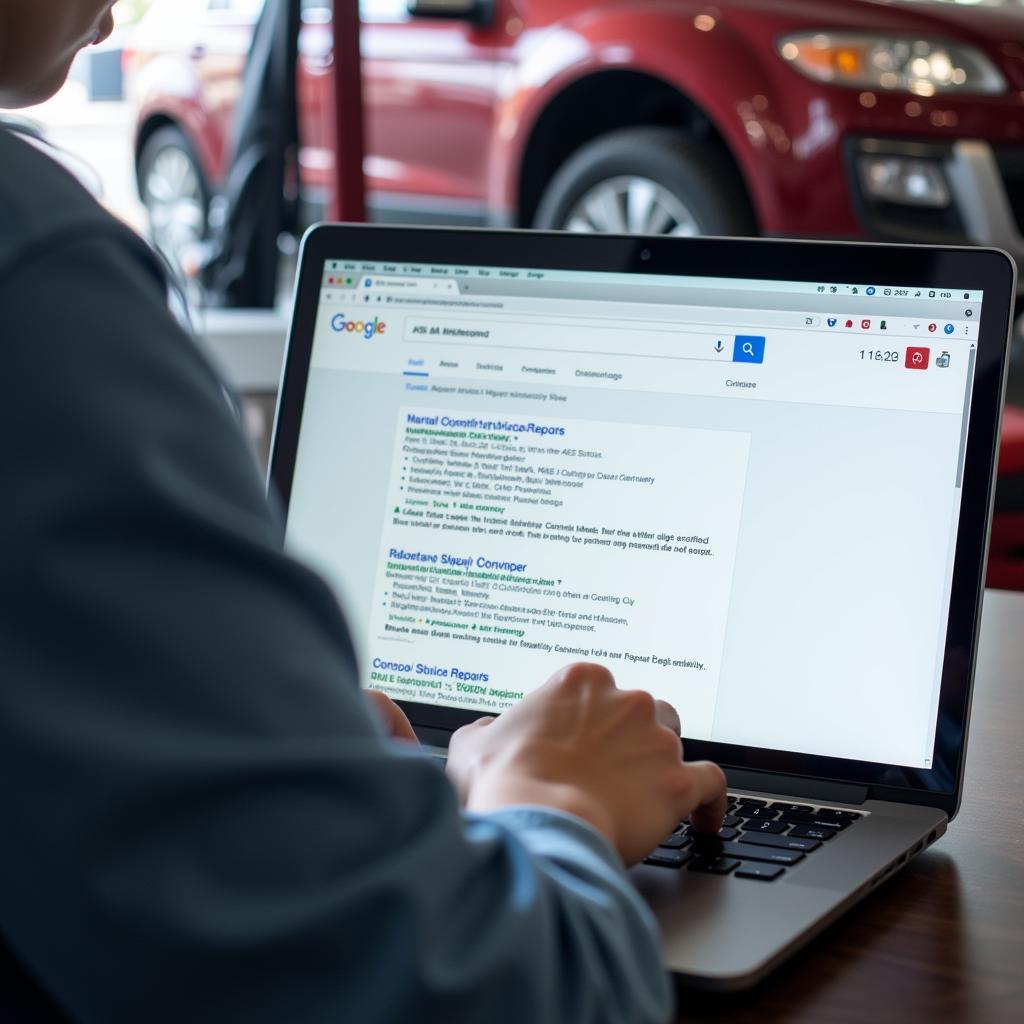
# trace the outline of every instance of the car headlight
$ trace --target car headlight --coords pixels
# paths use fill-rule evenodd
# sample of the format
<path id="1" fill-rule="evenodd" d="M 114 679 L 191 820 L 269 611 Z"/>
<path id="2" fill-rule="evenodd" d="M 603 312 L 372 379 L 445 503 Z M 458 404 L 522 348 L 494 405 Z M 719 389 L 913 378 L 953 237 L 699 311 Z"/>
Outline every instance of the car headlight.
<path id="1" fill-rule="evenodd" d="M 926 97 L 941 93 L 952 93 L 992 95 L 1005 92 L 1008 87 L 1003 75 L 985 54 L 973 46 L 940 40 L 835 32 L 786 36 L 778 42 L 778 50 L 783 59 L 807 77 L 819 81 L 856 88 L 907 92 Z"/>

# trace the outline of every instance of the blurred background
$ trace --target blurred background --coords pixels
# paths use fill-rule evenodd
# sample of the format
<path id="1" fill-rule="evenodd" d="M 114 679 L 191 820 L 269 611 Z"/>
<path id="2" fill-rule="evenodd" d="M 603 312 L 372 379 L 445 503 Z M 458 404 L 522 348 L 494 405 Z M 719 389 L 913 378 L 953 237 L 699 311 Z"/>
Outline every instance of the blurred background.
<path id="1" fill-rule="evenodd" d="M 114 36 L 79 57 L 67 86 L 50 102 L 17 114 L 63 153 L 70 166 L 114 213 L 154 241 L 183 285 L 197 334 L 245 398 L 249 427 L 265 456 L 286 326 L 297 240 L 310 222 L 356 210 L 379 222 L 679 234 L 727 234 L 997 245 L 1024 259 L 1024 0 L 651 0 L 338 0 L 339 19 L 358 17 L 361 61 L 337 62 L 331 0 L 120 0 Z M 1024 412 L 1024 344 L 1014 340 L 989 583 L 1024 589 Z M 362 123 L 344 131 L 346 94 L 361 104 Z M 362 176 L 341 173 L 350 149 L 362 153 Z"/>

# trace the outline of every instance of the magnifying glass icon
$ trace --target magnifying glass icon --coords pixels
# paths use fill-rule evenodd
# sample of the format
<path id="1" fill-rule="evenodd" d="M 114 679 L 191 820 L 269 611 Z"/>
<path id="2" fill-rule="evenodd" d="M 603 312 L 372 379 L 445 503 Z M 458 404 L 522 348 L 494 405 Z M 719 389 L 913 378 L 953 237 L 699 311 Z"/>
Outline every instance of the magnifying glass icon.
<path id="1" fill-rule="evenodd" d="M 760 364 L 764 362 L 765 340 L 764 336 L 746 335 L 737 335 L 734 340 L 733 355 L 733 362 Z"/>

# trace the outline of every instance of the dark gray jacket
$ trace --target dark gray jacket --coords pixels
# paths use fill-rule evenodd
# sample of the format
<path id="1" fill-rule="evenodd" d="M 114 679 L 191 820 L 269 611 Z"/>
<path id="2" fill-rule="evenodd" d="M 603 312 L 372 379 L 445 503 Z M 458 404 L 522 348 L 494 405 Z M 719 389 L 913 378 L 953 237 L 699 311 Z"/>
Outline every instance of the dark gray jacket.
<path id="1" fill-rule="evenodd" d="M 161 270 L 142 242 L 100 209 L 60 167 L 23 141 L 0 129 L 0 1020 L 42 1021 L 52 1005 L 82 1022 L 346 1022 L 625 1022 L 662 1020 L 670 1009 L 652 922 L 604 840 L 575 819 L 535 809 L 464 818 L 444 775 L 419 757 L 397 755 L 363 707 L 347 632 L 333 597 L 319 578 L 282 553 L 282 526 L 266 500 L 253 456 L 207 361 L 167 314 Z"/>

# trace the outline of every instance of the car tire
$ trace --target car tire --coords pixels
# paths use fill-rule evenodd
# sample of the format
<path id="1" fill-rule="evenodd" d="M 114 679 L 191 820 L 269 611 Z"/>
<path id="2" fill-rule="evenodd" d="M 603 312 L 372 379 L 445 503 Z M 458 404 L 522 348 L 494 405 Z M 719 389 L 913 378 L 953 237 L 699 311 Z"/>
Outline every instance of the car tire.
<path id="1" fill-rule="evenodd" d="M 208 217 L 211 192 L 199 159 L 185 134 L 174 125 L 158 128 L 145 142 L 138 156 L 138 182 L 139 194 L 148 216 L 151 239 L 178 272 L 182 272 L 189 249 L 193 250 L 208 237 Z"/>
<path id="2" fill-rule="evenodd" d="M 715 144 L 690 138 L 678 130 L 652 127 L 629 129 L 607 134 L 583 146 L 564 163 L 551 180 L 540 201 L 533 226 L 539 229 L 577 231 L 605 231 L 634 234 L 716 235 L 751 235 L 757 231 L 746 190 L 729 160 Z"/>

